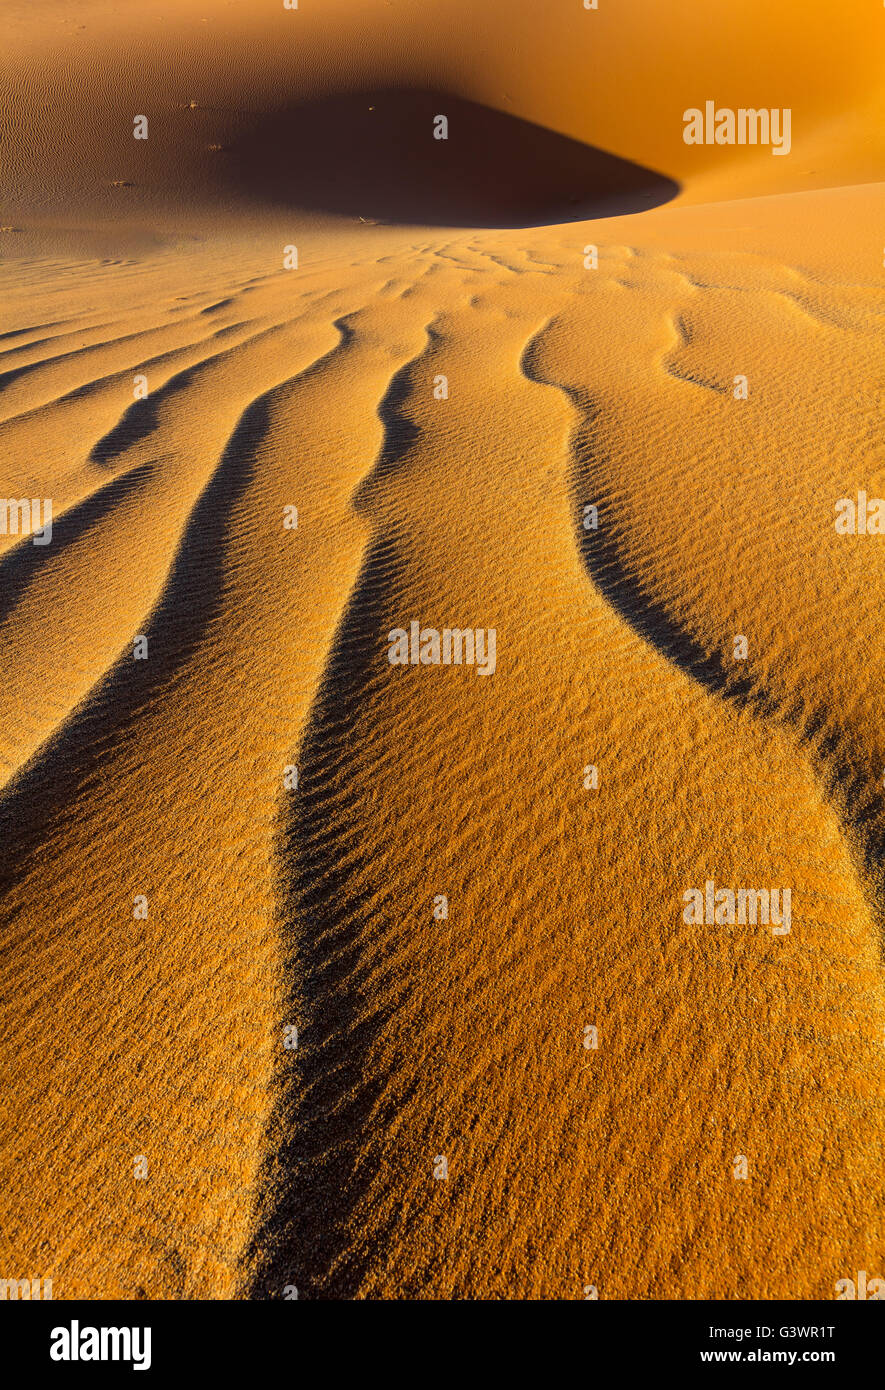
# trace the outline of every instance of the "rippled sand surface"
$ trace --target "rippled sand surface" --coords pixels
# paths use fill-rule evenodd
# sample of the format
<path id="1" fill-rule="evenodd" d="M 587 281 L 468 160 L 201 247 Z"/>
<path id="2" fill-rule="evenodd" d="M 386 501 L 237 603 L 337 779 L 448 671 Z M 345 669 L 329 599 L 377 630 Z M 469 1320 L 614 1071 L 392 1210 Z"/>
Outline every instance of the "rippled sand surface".
<path id="1" fill-rule="evenodd" d="M 653 42 L 685 55 L 684 17 L 663 37 L 649 5 L 598 18 L 485 2 L 463 39 L 405 5 L 267 13 L 241 3 L 206 18 L 195 3 L 96 4 L 11 8 L 14 209 L 0 239 L 0 494 L 53 500 L 52 542 L 0 534 L 0 955 L 4 1089 L 0 1107 L 0 1265 L 10 1277 L 52 1276 L 56 1297 L 89 1298 L 319 1298 L 830 1298 L 836 1279 L 882 1266 L 882 1213 L 885 536 L 836 533 L 837 499 L 884 496 L 885 190 L 865 7 L 850 5 L 833 43 L 856 55 L 850 95 L 841 67 L 824 95 L 813 85 L 828 6 L 790 6 L 798 57 L 779 104 L 795 103 L 792 157 L 686 149 L 679 114 L 708 93 L 685 59 L 650 80 Z M 422 109 L 416 90 L 452 94 L 452 142 L 481 119 L 512 160 L 506 217 L 474 151 L 450 167 L 452 218 L 419 217 L 433 179 L 406 139 L 386 194 L 316 160 L 283 207 L 291 132 L 338 140 L 365 105 L 395 124 Z M 391 631 L 495 630 L 495 667 L 389 661 Z M 790 889 L 790 927 L 685 920 L 686 891 Z M 555 170 L 595 148 L 600 204 L 567 215 L 518 152 L 541 130 Z M 737 94 L 756 50 L 721 32 L 692 61 Z M 493 41 L 508 24 L 537 47 L 533 66 Z M 780 54 L 792 30 L 751 6 Z M 61 110 L 70 124 L 67 154 L 50 137 Z M 604 93 L 584 85 L 600 44 Z M 144 150 L 131 136 L 140 113 L 151 123 Z M 620 80 L 633 99 L 609 120 Z"/>

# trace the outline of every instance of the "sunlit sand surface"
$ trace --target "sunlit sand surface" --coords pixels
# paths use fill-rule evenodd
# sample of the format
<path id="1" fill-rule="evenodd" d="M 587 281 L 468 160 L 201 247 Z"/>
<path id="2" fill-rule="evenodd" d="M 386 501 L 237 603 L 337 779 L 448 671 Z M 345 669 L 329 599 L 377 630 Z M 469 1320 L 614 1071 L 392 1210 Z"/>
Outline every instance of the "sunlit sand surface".
<path id="1" fill-rule="evenodd" d="M 155 1 L 152 5 L 11 6 L 12 193 L 0 267 L 0 494 L 53 500 L 52 543 L 0 534 L 0 913 L 3 975 L 0 1262 L 10 1277 L 52 1276 L 56 1298 L 317 1298 L 822 1298 L 857 1268 L 882 1272 L 884 761 L 883 537 L 836 534 L 836 499 L 885 496 L 881 419 L 885 356 L 885 167 L 872 44 L 885 20 L 858 3 L 826 39 L 830 6 L 789 5 L 699 45 L 687 16 L 667 28 L 636 0 L 622 17 L 487 4 L 466 41 L 463 4 L 421 12 L 338 4 L 326 15 Z M 594 207 L 513 158 L 506 211 L 475 154 L 453 168 L 452 215 L 417 216 L 434 182 L 407 140 L 390 188 L 326 178 L 322 158 L 286 207 L 286 166 L 243 155 L 299 127 L 301 100 L 341 122 L 375 86 L 398 121 L 426 92 L 447 93 L 507 151 L 530 147 L 597 181 Z M 794 152 L 735 150 L 729 162 L 683 145 L 680 112 L 711 94 L 732 105 L 793 104 Z M 684 892 L 706 884 L 792 890 L 791 929 L 685 921 Z M 420 626 L 496 630 L 496 668 L 390 664 L 388 633 Z M 533 64 L 493 41 L 511 23 L 513 40 L 536 38 Z M 828 43 L 848 57 L 828 85 L 816 71 Z M 796 45 L 788 80 L 758 37 L 777 55 Z M 131 122 L 145 111 L 151 135 L 140 149 Z M 60 111 L 76 135 L 52 142 Z"/>

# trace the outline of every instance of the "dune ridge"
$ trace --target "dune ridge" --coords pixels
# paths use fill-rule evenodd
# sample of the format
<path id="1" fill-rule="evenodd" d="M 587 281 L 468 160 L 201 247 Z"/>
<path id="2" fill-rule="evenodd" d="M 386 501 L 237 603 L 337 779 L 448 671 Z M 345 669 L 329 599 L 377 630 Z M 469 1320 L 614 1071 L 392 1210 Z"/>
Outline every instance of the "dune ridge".
<path id="1" fill-rule="evenodd" d="M 617 16 L 519 4 L 387 16 L 342 3 L 294 16 L 237 3 L 207 17 L 192 0 L 68 8 L 49 3 L 46 63 L 29 7 L 12 3 L 10 227 L 0 234 L 0 493 L 53 500 L 52 544 L 0 534 L 0 970 L 6 1086 L 0 1104 L 0 1267 L 53 1278 L 56 1298 L 353 1298 L 831 1298 L 836 1279 L 881 1268 L 885 907 L 880 556 L 876 537 L 835 532 L 835 499 L 885 493 L 878 410 L 883 361 L 882 162 L 871 14 L 852 4 L 834 38 L 830 88 L 817 70 L 829 6 L 790 6 L 772 17 L 763 56 L 724 4 L 709 9 L 729 43 L 676 7 L 670 25 L 634 0 Z M 687 150 L 678 120 L 695 68 L 721 101 L 758 101 L 792 40 L 795 157 Z M 376 131 L 345 139 L 373 95 L 423 122 L 427 93 L 491 133 L 508 195 L 489 187 L 481 150 L 453 152 L 466 200 L 429 178 L 414 128 L 387 164 Z M 497 667 L 390 664 L 389 633 L 411 626 L 495 630 Z M 685 921 L 684 891 L 716 887 L 792 890 L 791 928 Z M 329 141 L 287 163 L 285 142 L 250 160 L 262 132 L 301 132 L 306 112 Z M 611 195 L 644 196 L 650 171 L 667 181 L 654 207 L 612 216 Z M 505 19 L 537 56 L 529 65 L 493 41 Z M 590 169 L 577 205 L 557 169 Z M 520 138 L 551 164 L 520 175 Z M 152 138 L 136 149 L 130 119 L 146 110 Z M 63 148 L 51 136 L 63 113 L 76 133 Z"/>

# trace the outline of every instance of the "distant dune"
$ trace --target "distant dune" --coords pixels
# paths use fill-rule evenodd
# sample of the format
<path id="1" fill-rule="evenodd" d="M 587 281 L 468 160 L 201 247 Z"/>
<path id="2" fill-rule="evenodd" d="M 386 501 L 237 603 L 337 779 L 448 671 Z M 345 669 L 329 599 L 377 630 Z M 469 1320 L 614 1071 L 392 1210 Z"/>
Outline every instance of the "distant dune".
<path id="1" fill-rule="evenodd" d="M 0 844 L 4 1096 L 0 1110 L 0 1273 L 52 1277 L 56 1298 L 326 1298 L 832 1298 L 835 1280 L 882 1266 L 885 661 L 881 637 L 885 534 L 836 531 L 838 499 L 885 498 L 880 385 L 885 367 L 885 130 L 879 54 L 884 11 L 863 4 L 699 5 L 506 3 L 276 5 L 9 1 L 2 132 L 8 194 L 0 239 Z M 792 148 L 685 144 L 683 112 L 711 100 L 723 108 L 791 108 Z M 788 930 L 729 920 L 728 893 L 791 891 Z M 8 499 L 51 502 L 49 544 L 6 525 Z M 467 661 L 467 632 L 497 634 L 494 672 Z M 692 920 L 685 896 L 710 884 L 719 919 Z M 423 645 L 424 661 L 391 664 L 394 630 Z M 456 630 L 464 660 L 434 659 L 432 634 Z"/>
<path id="2" fill-rule="evenodd" d="M 679 185 L 650 170 L 527 122 L 440 91 L 370 89 L 280 108 L 267 114 L 239 137 L 231 148 L 231 185 L 242 197 L 260 205 L 292 206 L 395 223 L 480 227 L 524 226 L 640 211 L 673 198 Z"/>

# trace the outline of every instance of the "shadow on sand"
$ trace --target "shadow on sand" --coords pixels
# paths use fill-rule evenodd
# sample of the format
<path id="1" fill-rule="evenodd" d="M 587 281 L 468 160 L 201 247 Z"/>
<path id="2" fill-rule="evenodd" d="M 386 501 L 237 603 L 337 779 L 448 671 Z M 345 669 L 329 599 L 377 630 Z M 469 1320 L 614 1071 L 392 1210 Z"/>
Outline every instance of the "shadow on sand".
<path id="1" fill-rule="evenodd" d="M 757 719 L 790 727 L 800 747 L 804 749 L 827 797 L 833 802 L 848 837 L 849 848 L 869 898 L 877 928 L 880 959 L 885 963 L 885 801 L 879 769 L 873 766 L 871 751 L 859 742 L 856 732 L 840 721 L 838 711 L 817 705 L 800 691 L 791 694 L 786 677 L 776 685 L 743 672 L 726 653 L 707 648 L 650 588 L 629 558 L 619 526 L 617 508 L 606 500 L 606 458 L 599 453 L 596 423 L 598 410 L 590 393 L 551 379 L 538 363 L 539 335 L 535 335 L 522 355 L 521 369 L 528 380 L 562 390 L 579 418 L 571 436 L 572 478 L 578 548 L 587 575 L 600 594 L 621 618 L 660 654 L 713 695 L 751 713 Z M 583 502 L 592 496 L 597 499 L 598 529 L 586 532 L 581 522 Z"/>
<path id="2" fill-rule="evenodd" d="M 393 223 L 453 227 L 515 228 L 638 212 L 671 200 L 680 186 L 662 174 L 514 116 L 436 90 L 390 89 L 352 92 L 286 106 L 262 114 L 232 145 L 227 157 L 233 190 L 251 201 Z M 448 121 L 447 139 L 435 138 L 435 119 L 442 114 Z"/>

